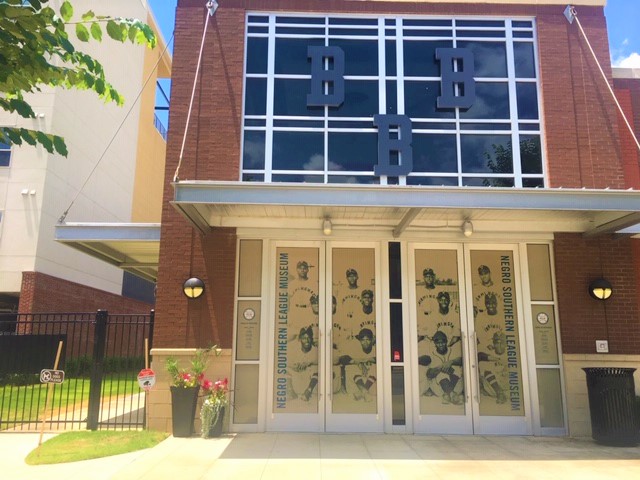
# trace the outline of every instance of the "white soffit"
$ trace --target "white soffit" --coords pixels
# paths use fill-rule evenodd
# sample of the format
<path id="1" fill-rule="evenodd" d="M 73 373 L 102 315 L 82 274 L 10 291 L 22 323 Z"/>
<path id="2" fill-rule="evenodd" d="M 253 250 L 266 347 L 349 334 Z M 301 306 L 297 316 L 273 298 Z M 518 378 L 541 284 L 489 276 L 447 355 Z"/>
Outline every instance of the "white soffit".
<path id="1" fill-rule="evenodd" d="M 96 223 L 67 223 L 55 226 L 55 240 L 138 276 L 150 281 L 156 281 L 157 275 L 159 254 L 160 224 Z"/>
<path id="2" fill-rule="evenodd" d="M 266 219 L 275 228 L 315 225 L 319 219 L 330 217 L 334 226 L 389 227 L 398 237 L 404 230 L 421 229 L 470 220 L 484 231 L 501 232 L 579 232 L 586 236 L 617 233 L 636 234 L 634 230 L 623 230 L 640 223 L 640 190 L 536 189 L 359 185 L 288 184 L 206 181 L 181 181 L 174 184 L 173 206 L 193 225 L 204 233 L 212 227 L 241 227 L 263 225 Z"/>

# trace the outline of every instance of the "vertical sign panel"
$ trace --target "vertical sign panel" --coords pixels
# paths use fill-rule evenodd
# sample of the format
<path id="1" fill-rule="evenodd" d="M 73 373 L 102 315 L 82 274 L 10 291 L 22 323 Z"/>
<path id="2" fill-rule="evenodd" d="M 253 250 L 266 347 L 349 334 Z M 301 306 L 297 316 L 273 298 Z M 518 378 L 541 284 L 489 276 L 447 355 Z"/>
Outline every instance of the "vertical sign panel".
<path id="1" fill-rule="evenodd" d="M 319 290 L 319 249 L 313 248 L 284 247 L 276 249 L 276 279 L 274 357 L 275 361 L 274 392 L 274 413 L 318 413 L 318 374 L 319 352 L 318 338 Z"/>
<path id="2" fill-rule="evenodd" d="M 418 358 L 414 360 L 418 362 L 420 397 L 420 415 L 465 415 L 464 396 L 464 384 L 460 311 L 457 250 L 417 250 L 415 254 L 416 304 L 418 331 Z"/>
<path id="3" fill-rule="evenodd" d="M 378 376 L 376 360 L 376 312 L 374 295 L 375 289 L 375 249 L 337 248 L 332 250 L 332 292 L 334 309 L 332 323 L 332 344 L 333 392 L 332 413 L 363 414 L 377 413 L 377 380 Z"/>
<path id="4" fill-rule="evenodd" d="M 238 291 L 238 297 L 258 297 L 261 295 L 262 269 L 262 240 L 241 240 L 240 245 Z"/>
<path id="5" fill-rule="evenodd" d="M 554 307 L 550 305 L 533 305 L 532 308 L 534 343 L 536 364 L 541 365 L 559 365 L 559 358 L 557 345 L 556 326 L 554 311 Z"/>
<path id="6" fill-rule="evenodd" d="M 233 415 L 233 422 L 236 424 L 256 424 L 258 420 L 259 376 L 259 365 L 255 364 L 243 364 L 236 365 L 235 372 Z"/>
<path id="7" fill-rule="evenodd" d="M 551 270 L 549 245 L 544 244 L 530 244 L 526 246 L 529 260 L 529 276 L 530 292 L 532 301 L 553 301 L 553 296 Z"/>
<path id="8" fill-rule="evenodd" d="M 261 305 L 260 301 L 239 300 L 237 312 L 236 351 L 236 360 L 243 361 L 255 361 L 259 360 L 260 345 Z"/>
<path id="9" fill-rule="evenodd" d="M 525 415 L 519 340 L 514 263 L 512 251 L 471 251 L 472 292 L 477 346 L 480 402 L 479 411 L 481 416 L 521 416 Z"/>

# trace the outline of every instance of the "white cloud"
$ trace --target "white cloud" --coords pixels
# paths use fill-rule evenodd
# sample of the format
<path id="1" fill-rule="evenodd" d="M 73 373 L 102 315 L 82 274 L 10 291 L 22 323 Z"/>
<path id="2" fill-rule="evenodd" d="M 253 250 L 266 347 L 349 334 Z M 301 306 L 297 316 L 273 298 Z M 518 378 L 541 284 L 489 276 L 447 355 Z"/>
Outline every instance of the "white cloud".
<path id="1" fill-rule="evenodd" d="M 621 57 L 614 59 L 613 63 L 613 67 L 626 68 L 640 68 L 640 53 L 634 52 L 629 55 L 625 57 Z"/>
<path id="2" fill-rule="evenodd" d="M 626 37 L 622 43 L 623 46 L 625 46 L 629 45 L 629 39 L 627 38 Z"/>

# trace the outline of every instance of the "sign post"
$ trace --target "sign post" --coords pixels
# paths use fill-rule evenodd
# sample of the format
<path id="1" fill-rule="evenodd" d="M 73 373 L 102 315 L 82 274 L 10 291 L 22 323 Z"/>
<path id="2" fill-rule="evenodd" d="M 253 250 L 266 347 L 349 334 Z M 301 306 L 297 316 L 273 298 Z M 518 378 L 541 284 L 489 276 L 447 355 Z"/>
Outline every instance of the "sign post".
<path id="1" fill-rule="evenodd" d="M 49 402 L 53 395 L 55 383 L 61 384 L 64 380 L 64 371 L 60 370 L 57 370 L 63 345 L 63 341 L 60 341 L 59 343 L 53 370 L 44 369 L 41 371 L 40 378 L 41 383 L 48 383 L 48 392 L 45 403 L 45 407 L 43 412 L 38 446 L 42 445 L 46 415 Z"/>

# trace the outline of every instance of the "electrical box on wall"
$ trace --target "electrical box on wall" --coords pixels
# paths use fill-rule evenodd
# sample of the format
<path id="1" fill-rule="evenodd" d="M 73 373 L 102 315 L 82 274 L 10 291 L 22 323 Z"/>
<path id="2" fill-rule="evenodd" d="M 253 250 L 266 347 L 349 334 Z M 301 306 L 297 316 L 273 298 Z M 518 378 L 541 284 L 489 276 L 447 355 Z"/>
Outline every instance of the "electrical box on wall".
<path id="1" fill-rule="evenodd" d="M 596 352 L 599 353 L 609 353 L 608 342 L 607 340 L 596 340 Z"/>

